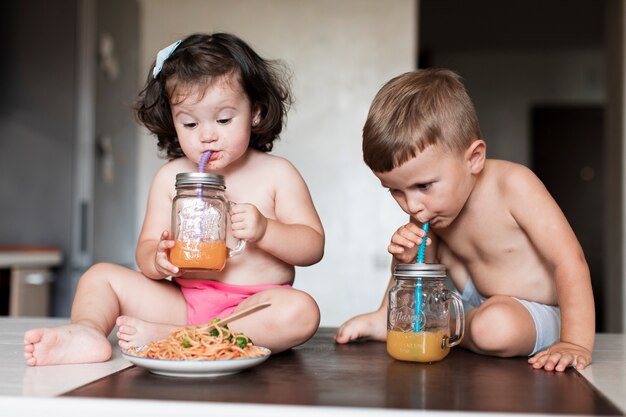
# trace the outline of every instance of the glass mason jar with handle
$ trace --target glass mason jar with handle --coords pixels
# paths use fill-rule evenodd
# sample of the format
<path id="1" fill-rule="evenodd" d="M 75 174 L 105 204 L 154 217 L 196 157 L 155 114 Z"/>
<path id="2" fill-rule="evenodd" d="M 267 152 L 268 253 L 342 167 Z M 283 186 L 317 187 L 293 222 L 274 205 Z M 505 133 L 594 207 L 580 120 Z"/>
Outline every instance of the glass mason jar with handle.
<path id="1" fill-rule="evenodd" d="M 446 270 L 444 265 L 416 263 L 414 264 L 397 264 L 394 269 L 395 282 L 389 292 L 387 322 L 387 351 L 389 355 L 398 360 L 429 363 L 441 360 L 446 357 L 452 347 L 460 343 L 464 333 L 464 312 L 461 298 L 456 294 L 445 287 Z M 453 314 L 454 320 L 451 320 L 451 310 Z"/>
<path id="2" fill-rule="evenodd" d="M 170 261 L 182 271 L 200 271 L 205 270 L 220 271 L 225 267 L 226 259 L 242 252 L 245 247 L 245 241 L 239 240 L 234 248 L 228 248 L 227 243 L 230 239 L 230 203 L 227 199 L 225 193 L 226 186 L 223 175 L 199 173 L 181 173 L 176 176 L 176 194 L 172 206 L 172 232 L 175 245 L 170 251 Z"/>

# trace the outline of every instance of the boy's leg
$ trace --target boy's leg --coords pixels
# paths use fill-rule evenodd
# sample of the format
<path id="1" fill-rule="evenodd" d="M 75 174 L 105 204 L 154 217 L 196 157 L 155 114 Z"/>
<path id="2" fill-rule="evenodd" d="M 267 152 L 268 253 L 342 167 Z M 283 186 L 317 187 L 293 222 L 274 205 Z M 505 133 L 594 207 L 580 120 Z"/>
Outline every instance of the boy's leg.
<path id="1" fill-rule="evenodd" d="M 257 345 L 269 348 L 275 354 L 306 342 L 316 331 L 319 325 L 320 313 L 317 304 L 311 296 L 304 292 L 293 288 L 273 288 L 254 294 L 242 302 L 235 311 L 266 301 L 270 302 L 272 305 L 255 313 L 230 323 L 229 328 L 235 332 L 246 334 Z"/>
<path id="2" fill-rule="evenodd" d="M 72 308 L 72 324 L 53 328 L 44 328 L 29 330 L 24 337 L 24 356 L 28 365 L 47 365 L 51 364 L 97 362 L 109 360 L 111 353 L 111 345 L 106 338 L 114 326 L 116 318 L 122 313 L 132 315 L 156 322 L 171 322 L 184 324 L 186 319 L 186 305 L 182 295 L 176 286 L 167 281 L 158 281 L 152 280 L 135 271 L 117 265 L 107 264 L 97 264 L 90 268 L 80 279 Z"/>
<path id="3" fill-rule="evenodd" d="M 528 310 L 519 302 L 510 296 L 494 296 L 489 298 L 478 307 L 471 310 L 466 314 L 465 335 L 461 345 L 477 353 L 502 357 L 525 356 L 529 355 L 533 350 L 536 338 L 536 328 L 532 317 Z"/>

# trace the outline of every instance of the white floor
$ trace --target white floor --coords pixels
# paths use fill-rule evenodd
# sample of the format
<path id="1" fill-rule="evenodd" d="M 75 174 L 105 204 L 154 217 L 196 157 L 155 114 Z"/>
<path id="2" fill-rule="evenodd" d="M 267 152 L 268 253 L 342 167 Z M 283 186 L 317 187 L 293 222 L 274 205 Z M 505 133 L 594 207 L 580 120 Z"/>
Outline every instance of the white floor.
<path id="1" fill-rule="evenodd" d="M 41 367 L 30 367 L 25 365 L 23 357 L 23 335 L 26 330 L 37 327 L 47 327 L 68 323 L 67 319 L 15 318 L 0 318 L 0 396 L 48 397 L 53 397 L 69 391 L 130 366 L 130 362 L 123 359 L 119 349 L 114 349 L 114 358 L 108 362 L 93 364 L 45 366 Z"/>
<path id="2" fill-rule="evenodd" d="M 72 414 L 100 416 L 125 415 L 150 415 L 151 417 L 181 415 L 188 417 L 204 415 L 237 416 L 245 415 L 268 416 L 292 416 L 297 414 L 301 417 L 339 415 L 346 416 L 391 415 L 395 416 L 416 415 L 414 410 L 376 410 L 361 408 L 350 409 L 342 408 L 316 407 L 266 406 L 245 404 L 157 401 L 129 400 L 107 400 L 56 396 L 132 365 L 122 358 L 119 350 L 115 346 L 113 359 L 105 363 L 93 364 L 28 367 L 23 362 L 23 334 L 25 330 L 36 327 L 57 325 L 67 323 L 67 319 L 23 318 L 0 318 L 0 412 L 11 417 L 39 415 L 53 416 L 58 415 L 67 417 Z M 596 339 L 596 347 L 594 351 L 594 363 L 580 373 L 626 414 L 626 334 L 599 334 Z M 420 416 L 464 413 L 421 412 Z M 471 413 L 477 415 L 497 417 L 496 413 Z"/>
<path id="3" fill-rule="evenodd" d="M 621 411 L 626 414 L 626 335 L 622 334 L 600 334 L 596 336 L 596 344 L 594 348 L 593 358 L 594 362 L 580 373 L 611 401 L 622 410 Z"/>

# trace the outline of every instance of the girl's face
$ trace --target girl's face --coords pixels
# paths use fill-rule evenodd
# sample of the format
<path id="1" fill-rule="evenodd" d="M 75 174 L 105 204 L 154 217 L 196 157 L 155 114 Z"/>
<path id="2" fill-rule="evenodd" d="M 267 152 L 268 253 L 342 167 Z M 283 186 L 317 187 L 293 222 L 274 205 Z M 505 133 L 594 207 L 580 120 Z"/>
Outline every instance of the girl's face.
<path id="1" fill-rule="evenodd" d="M 383 187 L 388 188 L 391 194 L 403 210 L 412 217 L 422 223 L 429 221 L 432 228 L 445 228 L 453 222 L 463 208 L 472 190 L 474 183 L 474 178 L 471 165 L 464 156 L 443 151 L 436 145 L 431 145 L 405 163 L 386 173 L 374 173 L 380 180 Z"/>
<path id="2" fill-rule="evenodd" d="M 215 170 L 224 168 L 240 158 L 248 149 L 252 124 L 258 124 L 259 111 L 253 111 L 250 101 L 237 82 L 227 77 L 223 77 L 207 86 L 192 86 L 188 88 L 180 88 L 174 92 L 170 105 L 173 119 L 179 142 L 183 152 L 191 161 L 197 164 L 204 152 L 211 151 L 212 155 L 207 165 L 208 169 Z"/>

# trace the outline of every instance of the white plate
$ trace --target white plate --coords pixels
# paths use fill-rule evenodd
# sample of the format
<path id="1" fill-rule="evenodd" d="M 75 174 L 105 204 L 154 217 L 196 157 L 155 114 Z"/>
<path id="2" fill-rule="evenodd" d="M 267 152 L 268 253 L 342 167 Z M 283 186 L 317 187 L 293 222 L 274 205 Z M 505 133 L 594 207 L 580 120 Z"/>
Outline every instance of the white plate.
<path id="1" fill-rule="evenodd" d="M 268 348 L 260 348 L 267 352 L 261 357 L 250 358 L 219 360 L 167 360 L 138 357 L 122 352 L 124 358 L 136 365 L 147 369 L 153 373 L 161 375 L 179 377 L 214 377 L 236 373 L 264 362 L 270 356 L 271 352 Z"/>

